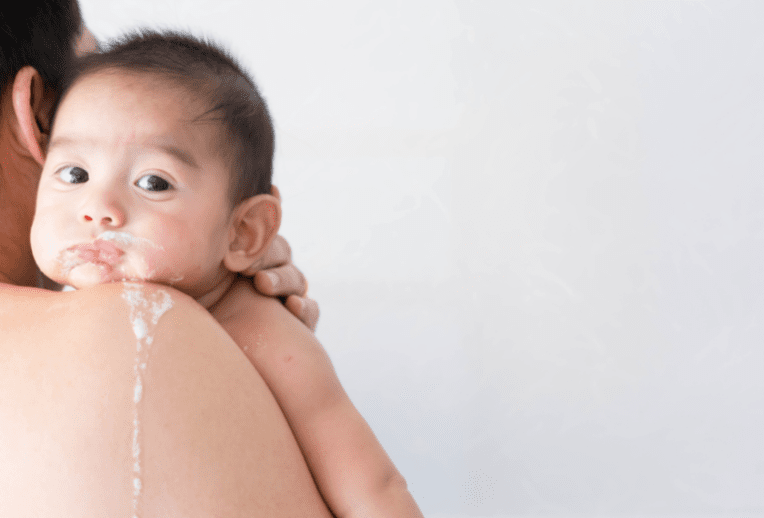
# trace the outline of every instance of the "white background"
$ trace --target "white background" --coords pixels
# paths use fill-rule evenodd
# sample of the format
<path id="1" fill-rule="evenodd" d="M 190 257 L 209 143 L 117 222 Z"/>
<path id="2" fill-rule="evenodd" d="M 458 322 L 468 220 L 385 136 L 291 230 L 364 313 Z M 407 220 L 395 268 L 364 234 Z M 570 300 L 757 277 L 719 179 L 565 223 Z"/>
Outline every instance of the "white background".
<path id="1" fill-rule="evenodd" d="M 282 230 L 322 309 L 317 335 L 330 354 L 345 387 L 397 465 L 426 516 L 764 516 L 764 334 L 761 317 L 764 306 L 764 3 L 753 1 L 607 1 L 370 0 L 286 1 L 202 0 L 81 0 L 86 22 L 102 40 L 137 26 L 180 28 L 211 37 L 229 47 L 254 76 L 270 106 L 277 130 L 276 184 L 282 189 L 284 216 Z"/>

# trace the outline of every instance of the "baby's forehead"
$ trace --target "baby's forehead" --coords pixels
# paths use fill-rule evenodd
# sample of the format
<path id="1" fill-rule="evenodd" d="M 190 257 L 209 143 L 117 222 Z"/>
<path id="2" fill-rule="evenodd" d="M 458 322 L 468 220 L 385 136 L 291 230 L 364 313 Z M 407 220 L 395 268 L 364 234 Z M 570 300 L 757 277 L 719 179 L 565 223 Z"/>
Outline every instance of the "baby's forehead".
<path id="1" fill-rule="evenodd" d="M 112 110 L 99 111 L 89 108 L 82 111 L 71 105 L 58 113 L 66 113 L 66 120 L 59 124 L 55 119 L 51 143 L 67 137 L 64 133 L 83 126 L 81 117 L 97 118 L 99 123 L 106 123 L 112 127 L 116 124 L 134 125 L 134 130 L 140 133 L 144 142 L 154 143 L 163 139 L 171 141 L 174 134 L 185 134 L 199 130 L 204 137 L 202 145 L 194 146 L 191 152 L 198 156 L 222 159 L 226 166 L 226 172 L 231 182 L 238 178 L 234 168 L 235 156 L 240 152 L 225 116 L 213 104 L 214 88 L 195 85 L 184 79 L 150 71 L 137 71 L 118 68 L 111 68 L 86 73 L 75 80 L 67 91 L 61 105 L 72 99 L 91 104 L 103 103 L 107 105 L 133 103 L 139 108 L 133 121 L 127 121 Z M 148 124 L 146 119 L 137 115 L 144 110 L 157 115 L 158 125 Z M 174 150 L 171 146 L 164 146 L 165 150 Z"/>
<path id="2" fill-rule="evenodd" d="M 134 123 L 138 126 L 143 122 L 137 112 L 156 114 L 157 120 L 178 120 L 181 124 L 180 129 L 189 129 L 198 125 L 219 134 L 225 141 L 226 126 L 225 121 L 216 114 L 212 102 L 212 96 L 204 88 L 170 75 L 146 71 L 136 71 L 113 68 L 86 73 L 76 78 L 67 89 L 56 109 L 53 129 L 55 133 L 59 126 L 59 119 L 66 118 L 65 125 L 84 117 L 95 117 L 102 121 L 114 120 L 116 110 L 108 108 L 128 105 L 137 107 Z M 94 107 L 104 107 L 101 111 Z"/>
<path id="3" fill-rule="evenodd" d="M 146 141 L 153 145 L 157 141 L 173 141 L 176 136 L 178 141 L 197 142 L 190 151 L 194 154 L 205 154 L 219 155 L 227 146 L 226 129 L 224 120 L 212 113 L 209 102 L 201 92 L 179 82 L 173 78 L 162 78 L 157 74 L 109 69 L 84 75 L 72 84 L 57 111 L 53 126 L 52 141 L 80 135 L 106 139 L 111 136 L 126 139 L 133 144 Z"/>
<path id="4" fill-rule="evenodd" d="M 73 93 L 83 91 L 96 92 L 100 89 L 104 95 L 108 95 L 112 89 L 124 89 L 134 91 L 145 97 L 158 98 L 177 104 L 197 104 L 208 108 L 211 104 L 211 89 L 199 84 L 191 78 L 185 78 L 171 74 L 148 70 L 136 70 L 119 67 L 111 67 L 92 71 L 87 71 L 74 79 L 64 95 L 64 100 Z"/>

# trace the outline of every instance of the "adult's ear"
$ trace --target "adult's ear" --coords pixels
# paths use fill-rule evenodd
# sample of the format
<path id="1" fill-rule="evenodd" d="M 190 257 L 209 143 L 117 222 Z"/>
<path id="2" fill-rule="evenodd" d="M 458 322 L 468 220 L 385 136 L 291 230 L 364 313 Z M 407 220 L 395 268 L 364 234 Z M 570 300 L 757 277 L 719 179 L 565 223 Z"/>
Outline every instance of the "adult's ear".
<path id="1" fill-rule="evenodd" d="M 224 264 L 228 270 L 235 272 L 241 272 L 263 262 L 266 253 L 279 230 L 281 219 L 281 210 L 279 198 L 266 194 L 261 194 L 247 199 L 240 203 L 234 210 L 229 229 L 229 246 L 224 259 Z"/>
<path id="2" fill-rule="evenodd" d="M 16 119 L 16 127 L 20 141 L 27 149 L 31 157 L 42 166 L 45 159 L 45 151 L 50 134 L 51 113 L 55 100 L 55 94 L 45 87 L 42 77 L 37 70 L 30 66 L 25 66 L 17 73 L 13 81 L 12 94 L 12 102 Z"/>

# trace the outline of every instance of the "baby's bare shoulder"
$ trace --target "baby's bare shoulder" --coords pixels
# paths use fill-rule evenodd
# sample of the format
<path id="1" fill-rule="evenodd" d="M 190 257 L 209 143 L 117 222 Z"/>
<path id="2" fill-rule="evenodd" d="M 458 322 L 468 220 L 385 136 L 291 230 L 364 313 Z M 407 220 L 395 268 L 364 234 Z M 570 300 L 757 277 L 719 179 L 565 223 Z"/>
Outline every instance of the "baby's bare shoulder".
<path id="1" fill-rule="evenodd" d="M 326 403 L 346 398 L 327 353 L 314 334 L 286 309 L 278 300 L 260 295 L 252 289 L 251 284 L 245 281 L 234 286 L 224 304 L 219 307 L 219 321 L 267 383 L 289 420 L 297 416 L 305 416 L 307 412 L 320 409 Z"/>
<path id="2" fill-rule="evenodd" d="M 278 299 L 260 294 L 253 288 L 251 280 L 247 279 L 237 280 L 228 292 L 210 312 L 213 316 L 238 343 L 238 338 L 255 337 L 261 341 L 267 337 L 270 341 L 299 340 L 315 340 L 314 334 L 291 313 L 284 306 Z"/>

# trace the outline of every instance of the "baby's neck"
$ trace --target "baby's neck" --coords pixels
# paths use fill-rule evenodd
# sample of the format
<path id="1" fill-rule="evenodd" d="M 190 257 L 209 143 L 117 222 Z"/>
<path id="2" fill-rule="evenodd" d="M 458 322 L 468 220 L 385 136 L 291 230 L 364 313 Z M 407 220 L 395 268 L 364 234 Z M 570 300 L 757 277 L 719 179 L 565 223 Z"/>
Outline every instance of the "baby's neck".
<path id="1" fill-rule="evenodd" d="M 231 287 L 237 278 L 237 274 L 233 272 L 228 271 L 223 278 L 216 286 L 206 293 L 199 297 L 196 297 L 195 300 L 206 309 L 209 311 L 222 299 Z"/>

